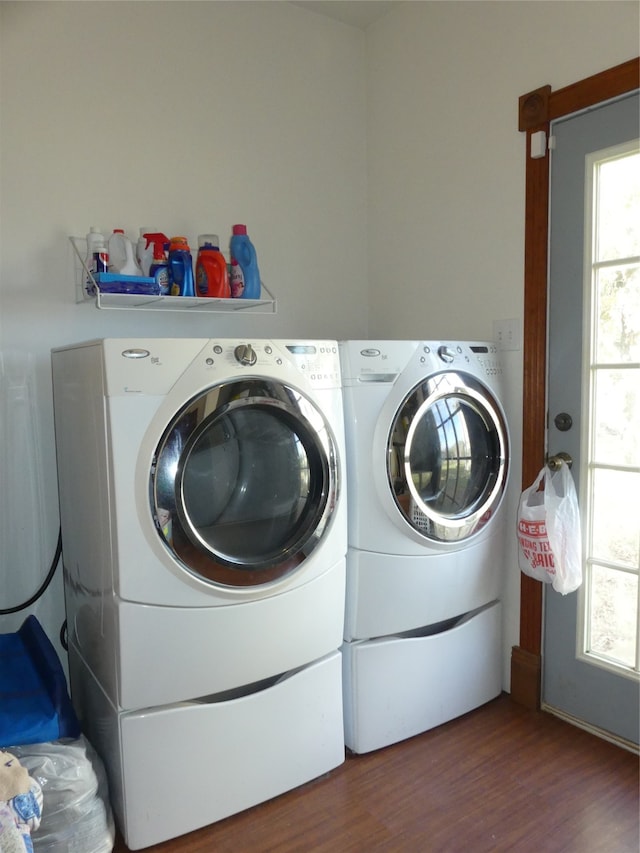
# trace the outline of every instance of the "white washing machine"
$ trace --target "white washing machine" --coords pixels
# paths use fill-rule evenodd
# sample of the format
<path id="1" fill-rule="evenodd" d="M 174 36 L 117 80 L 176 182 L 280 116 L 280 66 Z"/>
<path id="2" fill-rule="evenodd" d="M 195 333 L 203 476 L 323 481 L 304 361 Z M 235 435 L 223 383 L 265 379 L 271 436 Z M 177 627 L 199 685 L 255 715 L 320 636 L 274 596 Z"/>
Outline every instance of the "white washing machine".
<path id="1" fill-rule="evenodd" d="M 254 805 L 332 769 L 344 760 L 340 647 L 343 630 L 347 528 L 344 459 L 344 426 L 337 342 L 203 339 L 106 339 L 52 351 L 55 418 L 72 696 L 89 737 L 102 754 L 109 774 L 114 808 L 129 848 L 136 849 L 165 840 Z"/>
<path id="2" fill-rule="evenodd" d="M 501 628 L 500 595 L 503 576 L 504 530 L 502 501 L 507 485 L 509 462 L 508 430 L 500 398 L 501 369 L 496 345 L 482 342 L 347 341 L 340 344 L 346 427 L 347 474 L 350 481 L 346 616 L 343 652 L 346 745 L 355 752 L 367 752 L 424 731 L 494 698 L 501 690 Z"/>

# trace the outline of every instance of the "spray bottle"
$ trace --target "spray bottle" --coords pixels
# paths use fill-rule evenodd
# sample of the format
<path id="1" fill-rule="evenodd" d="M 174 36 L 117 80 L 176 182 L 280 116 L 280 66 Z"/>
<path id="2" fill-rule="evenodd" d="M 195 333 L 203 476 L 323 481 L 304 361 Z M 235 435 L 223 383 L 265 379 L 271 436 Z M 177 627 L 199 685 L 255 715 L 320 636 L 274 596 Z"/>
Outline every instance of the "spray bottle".
<path id="1" fill-rule="evenodd" d="M 166 252 L 169 245 L 168 239 L 161 233 L 145 235 L 149 238 L 151 248 L 153 251 L 153 257 L 149 266 L 148 276 L 153 278 L 160 289 L 161 295 L 169 295 L 170 291 L 170 281 L 168 260 Z"/>
<path id="2" fill-rule="evenodd" d="M 135 257 L 144 277 L 149 277 L 149 268 L 154 255 L 152 255 L 153 247 L 149 246 L 147 236 L 154 234 L 153 228 L 147 227 L 141 227 L 139 230 L 139 237 L 135 247 Z"/>
<path id="3" fill-rule="evenodd" d="M 151 267 L 155 260 L 160 257 L 160 248 L 163 252 L 169 240 L 163 233 L 157 232 L 145 232 L 141 239 L 141 243 L 137 252 L 141 269 L 144 276 L 152 276 Z"/>

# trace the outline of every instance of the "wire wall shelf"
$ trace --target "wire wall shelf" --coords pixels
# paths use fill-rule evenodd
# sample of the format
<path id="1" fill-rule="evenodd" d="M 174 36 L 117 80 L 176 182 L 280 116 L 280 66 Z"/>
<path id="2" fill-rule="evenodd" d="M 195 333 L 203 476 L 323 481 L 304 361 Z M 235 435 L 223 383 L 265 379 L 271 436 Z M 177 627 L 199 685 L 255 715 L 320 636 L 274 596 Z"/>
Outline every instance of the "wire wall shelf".
<path id="1" fill-rule="evenodd" d="M 101 292 L 99 284 L 85 263 L 86 251 L 86 239 L 70 236 L 69 238 L 74 254 L 76 303 L 94 302 L 97 309 L 136 310 L 145 310 L 179 312 L 226 313 L 233 312 L 256 313 L 276 313 L 277 306 L 275 298 L 262 282 L 260 299 L 202 297 L 186 297 L 155 294 Z M 127 277 L 123 277 L 124 284 Z"/>

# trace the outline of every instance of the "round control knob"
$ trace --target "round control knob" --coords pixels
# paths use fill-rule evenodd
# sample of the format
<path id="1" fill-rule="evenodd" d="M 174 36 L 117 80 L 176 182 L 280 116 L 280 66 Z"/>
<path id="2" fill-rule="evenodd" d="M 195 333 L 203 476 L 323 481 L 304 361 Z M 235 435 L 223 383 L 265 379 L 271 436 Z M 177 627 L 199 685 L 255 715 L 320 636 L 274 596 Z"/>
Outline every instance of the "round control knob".
<path id="1" fill-rule="evenodd" d="M 257 362 L 257 357 L 253 347 L 249 344 L 242 344 L 235 347 L 234 353 L 236 360 L 241 364 L 247 366 L 252 366 Z"/>
<path id="2" fill-rule="evenodd" d="M 451 348 L 443 345 L 438 348 L 438 355 L 442 361 L 446 363 L 450 363 L 454 361 L 455 355 Z"/>

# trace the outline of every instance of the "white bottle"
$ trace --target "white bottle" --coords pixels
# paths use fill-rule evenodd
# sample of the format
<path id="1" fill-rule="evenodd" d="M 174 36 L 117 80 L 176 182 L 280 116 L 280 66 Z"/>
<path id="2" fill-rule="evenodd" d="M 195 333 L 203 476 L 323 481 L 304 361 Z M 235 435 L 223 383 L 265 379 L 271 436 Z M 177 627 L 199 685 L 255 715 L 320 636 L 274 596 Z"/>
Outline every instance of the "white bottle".
<path id="1" fill-rule="evenodd" d="M 128 276 L 142 276 L 141 270 L 135 259 L 133 247 L 131 241 L 125 238 L 125 248 L 126 258 L 124 266 L 119 270 L 120 274 Z"/>
<path id="2" fill-rule="evenodd" d="M 109 239 L 108 248 L 110 269 L 112 272 L 124 275 L 138 276 L 142 275 L 140 269 L 135 260 L 132 243 L 126 236 L 123 229 L 115 229 Z"/>
<path id="3" fill-rule="evenodd" d="M 118 273 L 126 262 L 126 238 L 123 229 L 114 229 L 108 240 L 109 266 L 110 272 Z"/>
<path id="4" fill-rule="evenodd" d="M 94 273 L 97 271 L 94 266 L 94 256 L 97 251 L 104 248 L 106 242 L 104 236 L 98 228 L 91 226 L 89 232 L 86 237 L 87 251 L 85 263 L 86 267 L 90 272 Z"/>

